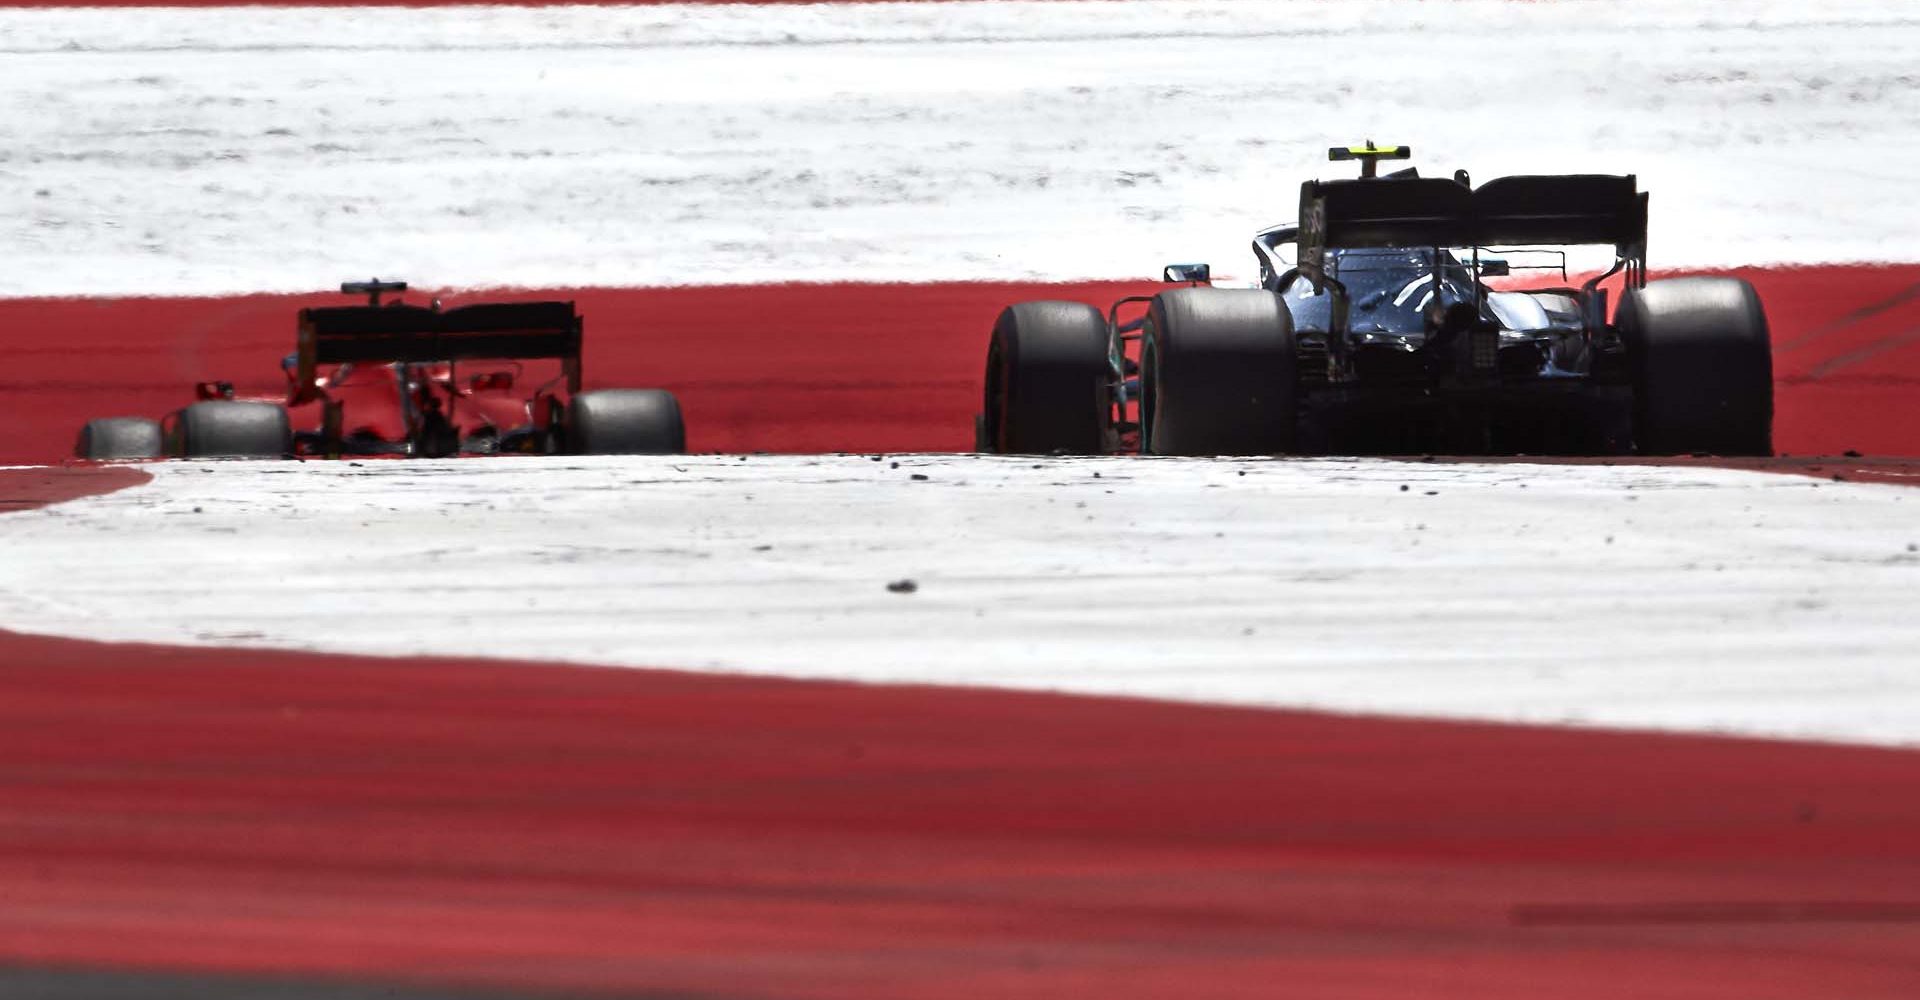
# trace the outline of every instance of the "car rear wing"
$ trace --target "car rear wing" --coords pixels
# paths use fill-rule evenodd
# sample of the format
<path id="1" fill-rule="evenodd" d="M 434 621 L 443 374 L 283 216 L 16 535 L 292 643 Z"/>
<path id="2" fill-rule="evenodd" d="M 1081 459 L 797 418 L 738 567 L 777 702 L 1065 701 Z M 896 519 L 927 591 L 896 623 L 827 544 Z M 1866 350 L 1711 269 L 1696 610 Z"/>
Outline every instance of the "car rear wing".
<path id="1" fill-rule="evenodd" d="M 480 359 L 559 359 L 562 363 L 570 391 L 579 392 L 583 320 L 572 302 L 529 302 L 473 305 L 443 311 L 410 305 L 323 307 L 303 309 L 299 314 L 296 383 L 302 393 L 311 391 L 320 365 L 377 362 L 425 363 Z"/>
<path id="2" fill-rule="evenodd" d="M 1322 279 L 1326 249 L 1380 247 L 1467 247 L 1612 244 L 1619 258 L 1644 266 L 1648 195 L 1638 190 L 1634 175 L 1525 175 L 1497 178 L 1475 189 L 1449 179 L 1389 178 L 1305 182 L 1301 187 L 1299 267 L 1317 282 Z"/>

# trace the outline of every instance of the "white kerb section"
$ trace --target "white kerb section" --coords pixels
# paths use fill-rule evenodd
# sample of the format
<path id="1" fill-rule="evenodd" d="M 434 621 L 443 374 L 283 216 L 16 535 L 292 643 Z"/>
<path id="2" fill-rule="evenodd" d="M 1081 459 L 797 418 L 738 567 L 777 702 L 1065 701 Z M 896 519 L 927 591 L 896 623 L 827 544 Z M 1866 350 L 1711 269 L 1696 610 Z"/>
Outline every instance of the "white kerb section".
<path id="1" fill-rule="evenodd" d="M 1901 488 L 1709 469 L 1333 460 L 1039 460 L 967 456 L 708 457 L 155 464 L 152 485 L 0 519 L 0 628 L 89 638 L 406 655 L 471 655 L 854 680 L 996 686 L 1362 712 L 1783 735 L 1875 743 L 1920 744 L 1920 494 Z"/>

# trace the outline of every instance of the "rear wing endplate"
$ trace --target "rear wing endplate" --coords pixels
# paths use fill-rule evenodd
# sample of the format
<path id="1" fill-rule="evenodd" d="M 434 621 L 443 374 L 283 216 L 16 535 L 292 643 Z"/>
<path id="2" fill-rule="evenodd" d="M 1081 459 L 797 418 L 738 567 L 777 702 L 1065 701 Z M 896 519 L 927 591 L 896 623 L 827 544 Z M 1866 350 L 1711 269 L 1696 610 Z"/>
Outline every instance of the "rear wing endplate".
<path id="1" fill-rule="evenodd" d="M 1319 280 L 1328 248 L 1443 246 L 1508 246 L 1612 244 L 1621 259 L 1644 262 L 1648 195 L 1638 190 L 1634 175 L 1521 175 L 1494 179 L 1476 189 L 1448 179 L 1391 178 L 1305 182 L 1301 188 L 1299 252 L 1300 269 Z"/>
<path id="2" fill-rule="evenodd" d="M 410 305 L 318 307 L 299 312 L 296 385 L 302 394 L 314 387 L 318 366 L 354 363 L 425 363 L 480 359 L 561 359 L 571 391 L 579 391 L 583 320 L 572 302 L 530 302 L 474 305 L 441 311 Z"/>

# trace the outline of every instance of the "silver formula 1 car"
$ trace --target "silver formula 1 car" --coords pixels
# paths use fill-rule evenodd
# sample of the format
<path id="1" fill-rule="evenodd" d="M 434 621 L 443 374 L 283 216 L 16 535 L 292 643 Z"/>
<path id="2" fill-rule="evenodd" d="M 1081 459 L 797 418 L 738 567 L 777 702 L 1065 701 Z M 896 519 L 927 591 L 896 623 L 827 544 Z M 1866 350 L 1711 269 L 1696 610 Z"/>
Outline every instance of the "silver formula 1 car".
<path id="1" fill-rule="evenodd" d="M 1256 234 L 1257 288 L 1212 287 L 1207 265 L 1170 265 L 1162 276 L 1180 287 L 1099 307 L 1075 302 L 1025 302 L 1003 310 L 992 332 L 976 438 L 981 450 L 1011 453 L 1278 454 L 1287 453 L 1624 454 L 1770 455 L 1773 404 L 1770 342 L 1763 307 L 1750 284 L 1727 276 L 1647 281 L 1647 198 L 1632 175 L 1509 176 L 1474 187 L 1463 170 L 1449 179 L 1421 178 L 1413 169 L 1379 177 L 1377 161 L 1409 157 L 1410 149 L 1368 145 L 1330 150 L 1331 159 L 1361 161 L 1361 178 L 1303 183 L 1298 222 Z M 1575 283 L 1566 248 L 1612 247 L 1612 262 Z M 1552 272 L 1544 284 L 1520 280 L 1539 271 Z"/>

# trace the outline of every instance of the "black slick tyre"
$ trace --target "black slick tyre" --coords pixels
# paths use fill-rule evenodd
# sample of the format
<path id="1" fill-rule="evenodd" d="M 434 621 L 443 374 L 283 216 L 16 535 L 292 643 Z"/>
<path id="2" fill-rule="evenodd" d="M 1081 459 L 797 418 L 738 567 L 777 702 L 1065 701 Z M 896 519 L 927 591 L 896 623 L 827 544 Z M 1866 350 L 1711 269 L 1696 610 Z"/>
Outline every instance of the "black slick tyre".
<path id="1" fill-rule="evenodd" d="M 81 430 L 75 448 L 76 458 L 101 461 L 159 458 L 164 452 L 164 438 L 159 422 L 148 418 L 132 417 L 91 419 Z"/>
<path id="2" fill-rule="evenodd" d="M 1141 415 L 1143 453 L 1165 455 L 1282 454 L 1295 450 L 1298 416 L 1295 342 L 1290 313 L 1280 297 L 1266 290 L 1192 287 L 1163 291 L 1152 301 L 1143 335 Z"/>
<path id="3" fill-rule="evenodd" d="M 676 396 L 664 389 L 604 389 L 580 393 L 572 398 L 565 415 L 565 451 L 572 454 L 683 454 L 686 449 L 684 421 Z"/>
<path id="4" fill-rule="evenodd" d="M 1081 302 L 1036 301 L 1016 304 L 1002 311 L 994 326 L 985 373 L 984 410 L 975 434 L 983 450 L 1007 454 L 1098 454 L 1107 450 L 1107 433 L 1111 412 L 1111 372 L 1106 321 L 1099 309 Z"/>
<path id="5" fill-rule="evenodd" d="M 280 458 L 292 453 L 292 436 L 286 410 L 275 403 L 213 400 L 193 404 L 179 411 L 174 420 L 169 452 L 187 458 Z"/>
<path id="6" fill-rule="evenodd" d="M 1693 277 L 1654 282 L 1623 297 L 1616 319 L 1632 370 L 1634 439 L 1637 452 L 1652 455 L 1703 453 L 1732 456 L 1772 455 L 1773 386 L 1770 335 L 1761 302 L 1751 285 L 1740 279 L 1717 277 Z"/>

